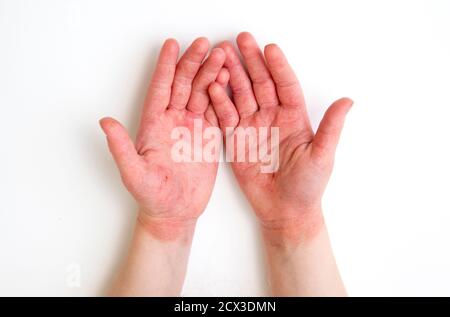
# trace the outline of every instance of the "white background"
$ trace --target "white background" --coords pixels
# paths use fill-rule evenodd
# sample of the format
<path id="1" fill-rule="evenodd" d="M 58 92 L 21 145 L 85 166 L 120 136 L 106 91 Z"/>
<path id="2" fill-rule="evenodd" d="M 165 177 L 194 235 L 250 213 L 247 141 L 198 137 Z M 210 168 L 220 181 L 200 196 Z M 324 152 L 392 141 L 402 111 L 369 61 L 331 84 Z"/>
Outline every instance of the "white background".
<path id="1" fill-rule="evenodd" d="M 343 95 L 355 99 L 338 151 L 335 169 L 324 198 L 324 210 L 338 263 L 350 295 L 363 296 L 450 295 L 450 149 L 450 1 L 444 1 L 158 1 L 0 1 L 0 295 L 102 295 L 126 251 L 135 217 L 135 204 L 122 185 L 96 120 L 106 115 L 117 117 L 135 134 L 142 101 L 160 44 L 167 37 L 176 37 L 184 47 L 196 36 L 208 36 L 213 43 L 233 38 L 242 30 L 252 31 L 262 45 L 275 41 L 283 48 L 296 70 L 304 88 L 310 114 L 315 128 L 329 103 Z M 221 165 L 212 198 L 197 227 L 183 295 L 267 295 L 263 253 L 255 220 L 226 165 Z M 81 269 L 81 287 L 69 287 L 66 276 L 75 268 Z"/>

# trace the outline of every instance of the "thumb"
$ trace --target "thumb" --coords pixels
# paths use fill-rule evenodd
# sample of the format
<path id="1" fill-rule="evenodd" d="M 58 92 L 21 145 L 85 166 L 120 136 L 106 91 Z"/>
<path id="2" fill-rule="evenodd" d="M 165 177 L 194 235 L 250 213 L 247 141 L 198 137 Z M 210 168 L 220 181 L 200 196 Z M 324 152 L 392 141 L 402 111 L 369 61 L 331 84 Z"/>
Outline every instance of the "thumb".
<path id="1" fill-rule="evenodd" d="M 322 156 L 327 155 L 334 155 L 344 123 L 346 115 L 353 104 L 352 100 L 348 98 L 341 98 L 333 103 L 327 110 L 324 115 L 312 143 L 313 147 L 312 150 L 314 155 Z"/>
<path id="2" fill-rule="evenodd" d="M 110 118 L 104 118 L 99 121 L 101 127 L 105 134 L 106 134 L 109 148 L 122 176 L 123 177 L 130 174 L 131 170 L 134 166 L 134 168 L 140 164 L 140 158 L 137 152 L 134 144 L 130 138 L 126 130 L 119 122 L 114 119 Z"/>

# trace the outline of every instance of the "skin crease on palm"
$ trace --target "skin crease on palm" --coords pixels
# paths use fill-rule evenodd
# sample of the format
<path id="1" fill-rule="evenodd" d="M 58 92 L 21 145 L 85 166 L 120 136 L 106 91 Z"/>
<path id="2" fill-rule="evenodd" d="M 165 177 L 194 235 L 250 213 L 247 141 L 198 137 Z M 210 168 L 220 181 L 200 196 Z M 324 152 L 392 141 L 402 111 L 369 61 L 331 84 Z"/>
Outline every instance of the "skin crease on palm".
<path id="1" fill-rule="evenodd" d="M 351 99 L 343 98 L 333 103 L 326 112 L 316 134 L 312 131 L 300 86 L 296 77 L 279 47 L 274 44 L 267 45 L 262 53 L 253 37 L 245 32 L 238 35 L 237 42 L 244 64 L 242 64 L 236 51 L 230 42 L 223 42 L 208 55 L 209 45 L 205 38 L 196 39 L 177 63 L 179 47 L 175 40 L 169 39 L 163 45 L 147 96 L 136 141 L 132 142 L 123 126 L 114 119 L 108 118 L 101 119 L 101 125 L 106 134 L 110 150 L 119 168 L 124 184 L 139 204 L 139 219 L 157 237 L 163 239 L 174 239 L 182 227 L 195 225 L 196 220 L 205 209 L 213 189 L 218 167 L 217 163 L 198 162 L 176 163 L 171 158 L 171 148 L 174 142 L 171 138 L 172 128 L 183 126 L 192 131 L 194 119 L 201 119 L 204 129 L 210 126 L 231 127 L 279 127 L 280 136 L 279 153 L 279 169 L 273 173 L 260 173 L 260 163 L 232 163 L 232 168 L 241 188 L 267 231 L 281 232 L 293 240 L 305 239 L 313 235 L 322 227 L 321 199 L 332 170 L 334 154 L 346 115 L 352 104 Z M 226 88 L 228 81 L 231 88 L 231 98 L 227 95 Z"/>

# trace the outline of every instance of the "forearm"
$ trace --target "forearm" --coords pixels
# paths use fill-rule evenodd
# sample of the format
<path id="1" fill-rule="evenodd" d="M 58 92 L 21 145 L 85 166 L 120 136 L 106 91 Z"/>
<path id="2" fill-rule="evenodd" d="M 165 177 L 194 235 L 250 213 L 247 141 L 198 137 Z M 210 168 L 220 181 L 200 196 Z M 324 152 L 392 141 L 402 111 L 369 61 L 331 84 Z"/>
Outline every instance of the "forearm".
<path id="1" fill-rule="evenodd" d="M 179 296 L 183 286 L 189 254 L 195 226 L 195 222 L 181 225 L 177 224 L 172 224 L 163 225 L 150 223 L 138 218 L 136 222 L 135 231 L 128 255 L 116 281 L 108 294 L 114 296 Z"/>
<path id="2" fill-rule="evenodd" d="M 285 227 L 271 228 L 263 225 L 263 234 L 268 264 L 268 271 L 271 288 L 273 295 L 278 296 L 346 296 L 346 292 L 337 267 L 331 247 L 326 227 L 322 219 L 320 210 L 316 212 L 321 216 L 310 223 L 298 224 L 294 221 Z"/>

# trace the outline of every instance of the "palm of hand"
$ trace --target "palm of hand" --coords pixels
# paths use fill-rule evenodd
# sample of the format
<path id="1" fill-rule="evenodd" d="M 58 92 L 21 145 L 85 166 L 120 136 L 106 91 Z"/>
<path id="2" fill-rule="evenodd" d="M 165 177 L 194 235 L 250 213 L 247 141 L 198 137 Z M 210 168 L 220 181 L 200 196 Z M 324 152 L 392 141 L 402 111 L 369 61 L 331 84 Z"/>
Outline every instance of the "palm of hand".
<path id="1" fill-rule="evenodd" d="M 199 162 L 176 162 L 171 156 L 173 144 L 177 141 L 171 137 L 173 129 L 182 127 L 187 128 L 193 135 L 194 119 L 201 119 L 203 129 L 218 124 L 214 112 L 210 106 L 207 88 L 214 80 L 226 86 L 228 79 L 228 73 L 222 69 L 226 54 L 220 49 L 214 49 L 204 61 L 209 49 L 209 42 L 204 38 L 199 38 L 193 42 L 178 62 L 178 44 L 173 40 L 167 40 L 162 47 L 154 74 L 146 97 L 136 144 L 132 142 L 123 126 L 112 118 L 101 119 L 101 125 L 107 136 L 109 148 L 119 168 L 125 186 L 138 202 L 141 213 L 156 221 L 167 219 L 170 223 L 195 220 L 203 211 L 211 194 L 217 170 L 217 163 Z"/>
<path id="2" fill-rule="evenodd" d="M 264 222 L 271 223 L 285 222 L 305 216 L 302 212 L 319 208 L 321 198 L 332 169 L 334 153 L 345 116 L 352 103 L 349 99 L 344 98 L 335 102 L 327 111 L 316 134 L 313 133 L 306 110 L 302 91 L 294 73 L 280 49 L 274 44 L 266 46 L 263 55 L 250 33 L 241 33 L 236 41 L 248 70 L 245 69 L 231 43 L 225 42 L 221 44 L 227 55 L 225 65 L 230 73 L 230 85 L 234 100 L 232 101 L 218 85 L 212 85 L 209 90 L 214 107 L 221 127 L 256 127 L 279 127 L 279 165 L 277 170 L 272 173 L 261 173 L 261 165 L 266 163 L 260 161 L 256 163 L 240 162 L 232 162 L 232 167 L 240 185 L 260 219 Z M 260 144 L 268 140 L 257 140 Z"/>
<path id="3" fill-rule="evenodd" d="M 202 116 L 198 116 L 186 110 L 168 109 L 160 116 L 151 118 L 141 129 L 137 142 L 137 149 L 143 160 L 143 164 L 135 178 L 139 181 L 134 181 L 128 187 L 145 211 L 155 217 L 196 219 L 205 208 L 211 194 L 217 172 L 217 163 L 199 162 L 175 162 L 171 156 L 171 150 L 176 140 L 171 138 L 171 132 L 178 127 L 185 127 L 194 135 L 194 119 L 202 119 L 204 129 L 212 125 Z"/>
<path id="4" fill-rule="evenodd" d="M 260 218 L 264 221 L 270 221 L 277 216 L 275 209 L 295 210 L 299 203 L 306 205 L 312 205 L 320 200 L 322 183 L 315 186 L 315 180 L 323 179 L 316 174 L 325 172 L 320 169 L 311 158 L 311 143 L 313 139 L 313 133 L 305 124 L 303 114 L 297 109 L 288 109 L 280 107 L 256 112 L 253 116 L 240 120 L 239 127 L 278 127 L 280 132 L 279 147 L 279 167 L 271 173 L 261 173 L 262 166 L 267 163 L 259 161 L 254 163 L 246 162 L 233 162 L 232 167 L 238 181 L 244 192 Z M 270 144 L 270 134 L 266 139 L 257 141 Z M 290 219 L 291 215 L 286 214 L 282 216 Z M 326 173 L 330 172 L 328 167 Z"/>

